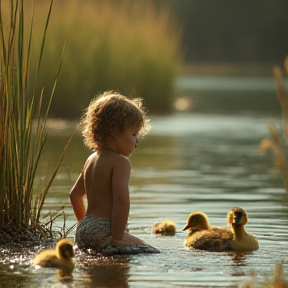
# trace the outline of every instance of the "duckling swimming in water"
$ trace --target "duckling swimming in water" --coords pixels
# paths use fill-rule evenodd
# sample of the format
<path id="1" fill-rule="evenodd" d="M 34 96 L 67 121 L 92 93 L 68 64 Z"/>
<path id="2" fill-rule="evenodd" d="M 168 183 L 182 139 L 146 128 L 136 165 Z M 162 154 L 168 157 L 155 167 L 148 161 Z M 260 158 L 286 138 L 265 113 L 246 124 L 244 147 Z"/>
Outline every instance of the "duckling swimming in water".
<path id="1" fill-rule="evenodd" d="M 244 226 L 248 221 L 248 216 L 245 210 L 239 207 L 234 207 L 228 212 L 227 221 L 230 227 L 230 229 L 233 234 L 233 239 L 230 243 L 230 246 L 231 250 L 236 251 L 253 251 L 259 249 L 259 245 L 258 241 L 255 236 L 254 236 L 250 234 L 246 233 Z"/>
<path id="2" fill-rule="evenodd" d="M 59 268 L 58 275 L 59 276 L 63 277 L 67 276 L 71 276 L 74 269 L 75 263 L 72 258 L 76 256 L 74 250 L 72 243 L 68 239 L 64 238 L 64 239 L 59 240 L 57 244 L 55 249 L 49 249 L 41 251 L 38 255 L 34 258 L 33 263 L 42 267 L 49 268 Z"/>
<path id="3" fill-rule="evenodd" d="M 213 226 L 210 225 L 208 218 L 206 214 L 200 211 L 194 211 L 188 216 L 186 225 L 183 229 L 183 231 L 188 230 L 188 234 L 185 240 L 183 245 L 188 247 L 192 247 L 196 249 L 219 252 L 222 251 L 230 251 L 230 245 L 229 247 L 230 242 L 233 238 L 232 232 L 224 228 Z"/>
<path id="4" fill-rule="evenodd" d="M 198 211 L 193 212 L 188 216 L 187 223 L 183 230 L 184 231 L 189 229 L 188 236 L 184 242 L 184 246 L 192 247 L 196 249 L 219 252 L 230 251 L 237 251 L 241 252 L 258 250 L 259 246 L 257 239 L 253 235 L 246 233 L 244 226 L 248 221 L 248 217 L 246 211 L 239 207 L 233 207 L 228 213 L 227 222 L 230 227 L 230 230 L 223 228 L 210 226 L 208 218 L 205 213 Z"/>
<path id="5" fill-rule="evenodd" d="M 207 230 L 211 229 L 211 228 L 207 215 L 203 212 L 199 211 L 195 211 L 191 213 L 190 213 L 187 219 L 187 221 L 185 227 L 184 226 L 183 231 L 190 229 L 190 233 L 188 234 L 192 234 L 198 231 Z"/>
<path id="6" fill-rule="evenodd" d="M 165 236 L 174 236 L 176 232 L 176 225 L 174 221 L 172 220 L 164 220 L 164 221 L 154 224 L 151 231 L 153 234 Z"/>

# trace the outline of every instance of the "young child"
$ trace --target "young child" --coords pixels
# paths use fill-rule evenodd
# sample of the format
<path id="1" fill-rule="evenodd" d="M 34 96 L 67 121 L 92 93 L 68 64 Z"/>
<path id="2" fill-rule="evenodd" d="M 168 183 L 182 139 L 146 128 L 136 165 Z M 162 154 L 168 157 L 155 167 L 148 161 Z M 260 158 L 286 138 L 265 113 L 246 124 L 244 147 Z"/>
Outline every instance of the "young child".
<path id="1" fill-rule="evenodd" d="M 127 224 L 128 219 L 130 202 L 128 185 L 130 176 L 131 166 L 128 157 L 139 144 L 138 135 L 145 135 L 150 130 L 149 120 L 146 116 L 144 108 L 142 105 L 142 99 L 136 98 L 131 100 L 117 93 L 110 91 L 102 94 L 92 100 L 87 109 L 81 122 L 84 124 L 83 134 L 86 146 L 96 151 L 88 157 L 81 173 L 69 194 L 71 204 L 78 222 L 75 238 L 75 241 L 79 248 L 92 248 L 97 250 L 100 244 L 125 245 L 149 245 L 140 239 L 128 233 Z M 87 210 L 85 207 L 84 198 L 85 194 L 87 197 Z"/>

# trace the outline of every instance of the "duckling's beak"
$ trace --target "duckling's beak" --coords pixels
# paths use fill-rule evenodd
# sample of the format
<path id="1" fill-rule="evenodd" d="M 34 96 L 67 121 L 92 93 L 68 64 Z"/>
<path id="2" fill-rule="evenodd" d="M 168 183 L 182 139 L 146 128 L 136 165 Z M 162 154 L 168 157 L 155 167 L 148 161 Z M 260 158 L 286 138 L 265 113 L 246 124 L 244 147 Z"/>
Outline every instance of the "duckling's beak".
<path id="1" fill-rule="evenodd" d="M 75 257 L 75 255 L 74 251 L 65 251 L 63 257 L 65 254 L 66 258 L 71 258 Z"/>
<path id="2" fill-rule="evenodd" d="M 189 229 L 190 228 L 188 224 L 186 224 L 186 225 L 183 229 L 183 231 L 185 231 Z"/>

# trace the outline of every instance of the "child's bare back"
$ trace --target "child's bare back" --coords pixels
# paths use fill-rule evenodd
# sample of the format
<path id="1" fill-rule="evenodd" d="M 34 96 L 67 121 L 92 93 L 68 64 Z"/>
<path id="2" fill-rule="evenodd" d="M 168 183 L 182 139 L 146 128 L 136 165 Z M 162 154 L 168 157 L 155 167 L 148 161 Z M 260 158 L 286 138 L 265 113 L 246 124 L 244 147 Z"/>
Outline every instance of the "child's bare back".
<path id="1" fill-rule="evenodd" d="M 113 199 L 113 192 L 111 184 L 112 180 L 113 166 L 116 159 L 121 156 L 114 153 L 104 153 L 107 151 L 102 151 L 99 155 L 95 152 L 88 158 L 84 166 L 83 172 L 84 182 L 87 198 L 87 209 L 86 214 L 98 216 L 107 218 L 111 220 L 112 219 Z"/>

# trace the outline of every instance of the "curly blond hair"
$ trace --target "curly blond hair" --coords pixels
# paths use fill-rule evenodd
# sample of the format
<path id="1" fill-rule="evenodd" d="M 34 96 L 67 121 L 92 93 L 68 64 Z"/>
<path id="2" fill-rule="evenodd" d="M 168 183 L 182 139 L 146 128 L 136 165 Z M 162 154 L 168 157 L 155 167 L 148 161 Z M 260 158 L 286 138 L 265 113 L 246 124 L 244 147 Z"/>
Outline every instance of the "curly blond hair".
<path id="1" fill-rule="evenodd" d="M 146 116 L 146 112 L 143 103 L 143 99 L 139 98 L 128 99 L 127 97 L 113 91 L 107 91 L 93 98 L 85 111 L 81 121 L 84 127 L 82 133 L 84 137 L 84 143 L 88 148 L 96 150 L 96 151 L 105 145 L 108 139 L 113 139 L 118 134 L 129 128 L 134 127 L 140 128 L 139 135 L 142 136 L 146 135 L 150 129 L 150 119 Z"/>

